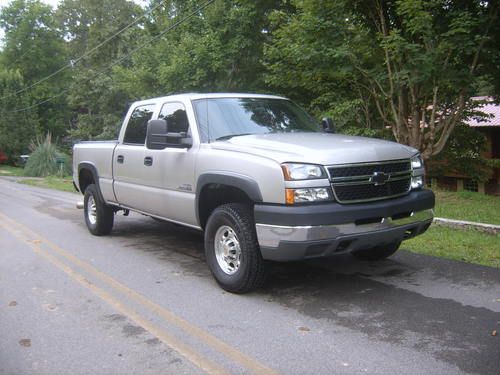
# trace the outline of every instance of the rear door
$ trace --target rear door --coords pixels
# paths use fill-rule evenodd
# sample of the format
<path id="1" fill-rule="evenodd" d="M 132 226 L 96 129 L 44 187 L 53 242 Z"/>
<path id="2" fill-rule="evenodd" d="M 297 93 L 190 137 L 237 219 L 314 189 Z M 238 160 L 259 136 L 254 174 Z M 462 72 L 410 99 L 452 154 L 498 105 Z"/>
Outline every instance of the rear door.
<path id="1" fill-rule="evenodd" d="M 157 103 L 149 103 L 136 106 L 129 117 L 121 142 L 116 147 L 113 158 L 113 171 L 114 181 L 113 185 L 116 198 L 119 204 L 142 211 L 148 212 L 154 204 L 148 200 L 147 189 L 146 169 L 148 168 L 145 164 L 145 142 L 147 127 L 147 123 L 152 117 Z"/>

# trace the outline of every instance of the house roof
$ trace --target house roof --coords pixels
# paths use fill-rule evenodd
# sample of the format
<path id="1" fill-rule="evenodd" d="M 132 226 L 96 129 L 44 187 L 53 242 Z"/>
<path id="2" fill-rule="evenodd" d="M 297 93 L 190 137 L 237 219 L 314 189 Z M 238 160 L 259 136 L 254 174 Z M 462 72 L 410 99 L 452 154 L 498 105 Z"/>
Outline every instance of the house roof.
<path id="1" fill-rule="evenodd" d="M 487 102 L 483 104 L 479 104 L 474 110 L 482 112 L 488 116 L 486 117 L 482 117 L 474 116 L 470 117 L 463 122 L 472 127 L 500 127 L 500 105 L 494 103 L 493 98 L 485 96 L 475 97 L 471 98 L 471 100 Z"/>

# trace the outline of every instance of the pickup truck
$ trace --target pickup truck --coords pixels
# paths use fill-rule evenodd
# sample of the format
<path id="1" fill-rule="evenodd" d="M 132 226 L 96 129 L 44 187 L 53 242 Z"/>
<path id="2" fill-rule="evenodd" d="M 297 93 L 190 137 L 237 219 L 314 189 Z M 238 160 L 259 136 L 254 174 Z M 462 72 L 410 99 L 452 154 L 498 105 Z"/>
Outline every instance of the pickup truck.
<path id="1" fill-rule="evenodd" d="M 433 220 L 434 194 L 424 187 L 424 165 L 419 152 L 413 148 L 384 140 L 335 134 L 331 120 L 325 118 L 320 124 L 293 102 L 280 96 L 249 94 L 200 94 L 192 93 L 155 98 L 132 103 L 125 118 L 117 141 L 77 143 L 74 147 L 74 185 L 83 195 L 84 218 L 89 231 L 95 235 L 106 235 L 112 231 L 115 213 L 121 210 L 127 215 L 129 210 L 203 231 L 206 260 L 215 279 L 223 289 L 237 294 L 251 291 L 263 284 L 271 261 L 293 261 L 349 253 L 358 258 L 369 260 L 383 259 L 396 252 L 402 241 L 425 232 Z"/>

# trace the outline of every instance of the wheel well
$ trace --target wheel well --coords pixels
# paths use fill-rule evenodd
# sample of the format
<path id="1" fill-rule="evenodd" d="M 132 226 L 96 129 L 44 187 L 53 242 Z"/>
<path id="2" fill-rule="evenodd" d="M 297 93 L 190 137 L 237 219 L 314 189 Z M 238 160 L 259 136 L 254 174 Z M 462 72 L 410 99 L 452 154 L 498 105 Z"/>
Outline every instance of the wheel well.
<path id="1" fill-rule="evenodd" d="M 92 173 L 89 169 L 80 169 L 79 176 L 79 187 L 82 194 L 84 193 L 88 185 L 95 183 L 93 174 Z"/>
<path id="2" fill-rule="evenodd" d="M 229 203 L 244 203 L 253 205 L 253 201 L 249 197 L 244 191 L 238 188 L 231 186 L 219 184 L 208 184 L 201 189 L 198 201 L 198 213 L 201 227 L 204 228 L 212 211 L 216 209 L 218 206 Z"/>

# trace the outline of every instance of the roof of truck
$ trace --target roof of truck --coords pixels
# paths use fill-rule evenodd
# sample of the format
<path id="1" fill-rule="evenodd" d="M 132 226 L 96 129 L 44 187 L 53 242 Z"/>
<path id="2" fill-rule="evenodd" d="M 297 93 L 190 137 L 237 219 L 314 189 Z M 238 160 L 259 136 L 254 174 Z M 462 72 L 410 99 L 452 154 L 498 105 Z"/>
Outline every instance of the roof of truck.
<path id="1" fill-rule="evenodd" d="M 287 99 L 280 96 L 263 94 L 247 93 L 183 93 L 181 94 L 174 94 L 166 96 L 160 97 L 151 98 L 139 101 L 134 102 L 134 104 L 145 104 L 153 102 L 151 101 L 164 100 L 192 100 L 212 98 L 258 98 L 281 99 Z"/>

